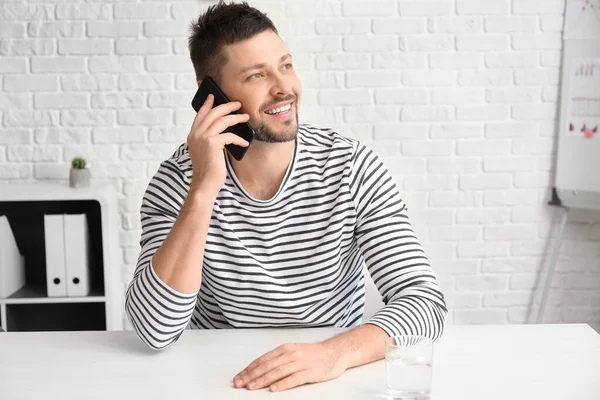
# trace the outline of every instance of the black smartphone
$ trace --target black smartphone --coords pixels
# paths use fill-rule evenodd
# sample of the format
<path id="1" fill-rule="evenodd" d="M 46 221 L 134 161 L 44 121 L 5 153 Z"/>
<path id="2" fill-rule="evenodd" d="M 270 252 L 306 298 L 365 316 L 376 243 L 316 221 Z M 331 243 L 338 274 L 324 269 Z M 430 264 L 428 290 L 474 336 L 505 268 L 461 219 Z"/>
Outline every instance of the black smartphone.
<path id="1" fill-rule="evenodd" d="M 203 80 L 194 97 L 191 104 L 197 113 L 205 102 L 209 94 L 213 94 L 214 98 L 213 108 L 219 105 L 230 102 L 230 101 L 225 95 L 213 79 L 207 76 Z M 228 128 L 225 132 L 231 132 L 247 141 L 248 143 L 252 143 L 255 134 L 253 128 L 247 123 L 240 123 Z M 246 147 L 231 144 L 226 146 L 226 148 L 233 157 L 239 161 L 243 158 L 249 146 Z M 239 114 L 239 111 L 234 111 L 233 113 Z"/>

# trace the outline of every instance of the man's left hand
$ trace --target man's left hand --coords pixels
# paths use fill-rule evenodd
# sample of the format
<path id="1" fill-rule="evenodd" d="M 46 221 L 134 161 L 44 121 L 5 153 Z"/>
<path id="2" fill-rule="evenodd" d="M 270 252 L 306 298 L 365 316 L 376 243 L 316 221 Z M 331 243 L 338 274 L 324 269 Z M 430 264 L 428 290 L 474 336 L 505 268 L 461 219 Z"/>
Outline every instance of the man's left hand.
<path id="1" fill-rule="evenodd" d="M 317 343 L 313 344 L 284 344 L 258 358 L 249 365 L 234 378 L 234 387 L 239 388 L 245 387 L 250 390 L 255 390 L 270 386 L 271 391 L 283 391 L 304 384 L 321 382 L 337 378 L 348 368 L 343 360 L 333 347 L 325 343 Z"/>

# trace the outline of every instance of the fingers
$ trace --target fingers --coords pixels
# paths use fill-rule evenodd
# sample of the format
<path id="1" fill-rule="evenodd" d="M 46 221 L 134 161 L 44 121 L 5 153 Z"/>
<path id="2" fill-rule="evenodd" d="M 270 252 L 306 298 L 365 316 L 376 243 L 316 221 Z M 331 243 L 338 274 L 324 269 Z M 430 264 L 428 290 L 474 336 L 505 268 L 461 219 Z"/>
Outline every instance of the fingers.
<path id="1" fill-rule="evenodd" d="M 223 116 L 231 113 L 240 109 L 242 105 L 241 102 L 237 101 L 232 101 L 227 103 L 221 104 L 213 109 L 214 113 L 217 117 Z"/>
<path id="2" fill-rule="evenodd" d="M 256 359 L 252 362 L 243 370 L 234 377 L 234 386 L 239 388 L 247 385 L 251 380 L 260 375 L 255 375 L 255 369 L 265 363 L 276 359 L 280 357 L 284 352 L 284 346 L 280 346 Z M 225 136 L 230 135 L 228 132 L 220 136 Z M 249 374 L 251 374 L 252 378 L 249 378 Z"/>
<path id="3" fill-rule="evenodd" d="M 293 361 L 289 354 L 282 354 L 284 355 L 264 361 L 251 368 L 250 365 L 246 370 L 239 374 L 237 378 L 241 379 L 238 386 L 242 387 L 247 385 L 271 371 L 278 370 L 281 366 Z"/>
<path id="4" fill-rule="evenodd" d="M 283 352 L 283 350 L 282 346 L 280 346 L 258 358 L 248 365 L 244 370 L 240 372 L 240 374 L 246 372 L 247 372 L 253 369 L 260 364 L 280 356 Z"/>
<path id="5" fill-rule="evenodd" d="M 232 133 L 227 132 L 222 134 L 215 138 L 215 140 L 219 140 L 222 144 L 224 148 L 226 144 L 227 145 L 232 144 L 240 146 L 245 147 L 249 146 L 249 142 L 238 136 Z"/>
<path id="6" fill-rule="evenodd" d="M 204 134 L 207 136 L 215 136 L 227 130 L 228 128 L 237 124 L 246 122 L 250 119 L 248 114 L 229 114 L 231 115 L 224 116 L 216 120 L 212 125 L 208 126 Z M 199 131 L 203 131 L 200 128 Z"/>
<path id="7" fill-rule="evenodd" d="M 241 108 L 241 102 L 237 101 L 225 103 L 211 109 L 202 120 L 198 128 L 201 131 L 205 131 L 218 119 L 234 112 Z"/>
<path id="8" fill-rule="evenodd" d="M 247 379 L 244 379 L 249 372 L 254 370 L 258 366 L 263 363 L 278 357 L 282 354 L 281 346 L 280 346 L 256 359 L 251 363 L 243 370 L 234 377 L 234 383 L 238 382 L 239 379 L 240 385 L 236 384 L 237 387 L 241 387 L 248 383 Z M 225 136 L 230 135 L 228 132 L 220 136 Z"/>
<path id="9" fill-rule="evenodd" d="M 307 370 L 303 370 L 294 373 L 276 382 L 270 386 L 270 391 L 277 392 L 287 390 L 292 388 L 298 386 L 308 383 L 307 374 Z"/>
<path id="10" fill-rule="evenodd" d="M 214 97 L 211 93 L 207 97 L 206 101 L 204 103 L 200 108 L 195 118 L 194 119 L 191 130 L 192 132 L 195 131 L 200 124 L 208 113 L 212 108 L 214 103 Z"/>
<path id="11" fill-rule="evenodd" d="M 256 390 L 261 389 L 270 385 L 287 377 L 303 370 L 299 362 L 290 362 L 285 364 L 279 365 L 270 369 L 264 374 L 250 381 L 246 387 L 250 390 Z"/>
<path id="12" fill-rule="evenodd" d="M 339 368 L 335 366 L 336 360 L 335 354 L 329 354 L 332 352 L 324 352 L 322 347 L 317 344 L 285 344 L 255 360 L 234 378 L 234 387 L 239 388 L 245 387 L 249 390 L 257 390 L 269 386 L 272 392 L 287 390 L 291 388 L 309 383 L 321 382 L 338 377 L 345 368 Z"/>

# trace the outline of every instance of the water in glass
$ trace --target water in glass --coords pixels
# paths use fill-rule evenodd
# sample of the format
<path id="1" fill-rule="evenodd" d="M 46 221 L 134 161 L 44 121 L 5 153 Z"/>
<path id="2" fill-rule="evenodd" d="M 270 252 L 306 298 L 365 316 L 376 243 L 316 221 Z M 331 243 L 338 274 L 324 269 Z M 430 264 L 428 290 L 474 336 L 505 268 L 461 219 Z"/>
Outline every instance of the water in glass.
<path id="1" fill-rule="evenodd" d="M 392 357 L 386 360 L 386 379 L 388 388 L 391 394 L 413 396 L 421 395 L 425 396 L 429 395 L 431 386 L 432 370 L 431 364 L 427 363 L 425 359 L 409 359 L 402 357 Z"/>

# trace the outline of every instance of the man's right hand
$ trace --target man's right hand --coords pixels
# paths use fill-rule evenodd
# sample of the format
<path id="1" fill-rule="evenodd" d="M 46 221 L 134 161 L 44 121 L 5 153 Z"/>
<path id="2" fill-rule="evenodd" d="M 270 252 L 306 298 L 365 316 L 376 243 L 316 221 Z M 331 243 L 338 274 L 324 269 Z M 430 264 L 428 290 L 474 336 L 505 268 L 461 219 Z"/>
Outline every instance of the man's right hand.
<path id="1" fill-rule="evenodd" d="M 239 123 L 243 123 L 249 120 L 249 114 L 230 114 L 241 108 L 241 103 L 236 101 L 223 104 L 213 108 L 214 97 L 211 93 L 195 117 L 190 133 L 187 138 L 187 142 L 193 170 L 193 175 L 190 190 L 197 189 L 216 197 L 226 180 L 226 170 L 223 152 L 227 144 L 233 144 L 245 147 L 249 145 L 247 141 L 232 133 L 223 133 L 226 129 Z"/>

